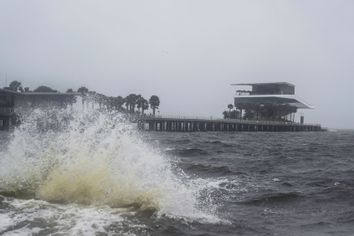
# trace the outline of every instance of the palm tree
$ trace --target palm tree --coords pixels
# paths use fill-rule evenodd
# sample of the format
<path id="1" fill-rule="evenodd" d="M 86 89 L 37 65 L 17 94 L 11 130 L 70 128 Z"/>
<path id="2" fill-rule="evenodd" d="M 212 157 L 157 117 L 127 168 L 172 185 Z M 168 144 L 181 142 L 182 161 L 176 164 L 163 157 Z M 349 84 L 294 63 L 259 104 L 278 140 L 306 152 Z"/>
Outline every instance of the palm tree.
<path id="1" fill-rule="evenodd" d="M 145 99 L 143 99 L 142 105 L 141 110 L 142 108 L 142 115 L 144 115 L 144 111 L 148 109 L 149 107 L 149 102 Z"/>
<path id="2" fill-rule="evenodd" d="M 99 109 L 102 109 L 102 106 L 106 105 L 105 102 L 105 98 L 106 96 L 100 93 L 96 93 L 94 96 L 94 99 L 97 104 L 98 102 Z"/>
<path id="3" fill-rule="evenodd" d="M 149 108 L 149 104 L 147 100 L 143 97 L 140 94 L 139 97 L 137 101 L 137 107 L 140 111 L 141 108 L 141 114 L 143 114 L 145 113 L 143 112 Z"/>
<path id="4" fill-rule="evenodd" d="M 223 114 L 225 120 L 226 119 L 229 117 L 229 113 L 226 111 L 225 111 L 221 114 Z"/>
<path id="5" fill-rule="evenodd" d="M 114 109 L 116 109 L 115 99 L 117 98 L 111 96 L 110 97 L 106 97 L 106 105 L 108 110 L 111 111 Z"/>
<path id="6" fill-rule="evenodd" d="M 138 111 L 139 114 L 140 112 L 141 107 L 142 109 L 142 102 L 144 98 L 139 94 L 140 95 L 137 95 L 136 103 Z"/>
<path id="7" fill-rule="evenodd" d="M 237 110 L 232 110 L 230 114 L 230 118 L 233 119 L 237 119 L 239 116 L 239 111 Z"/>
<path id="8" fill-rule="evenodd" d="M 86 102 L 86 98 L 87 94 L 89 91 L 86 87 L 83 86 L 81 87 L 76 91 L 79 93 L 81 93 L 82 97 L 81 99 L 82 101 L 82 105 L 84 108 L 84 103 Z"/>
<path id="9" fill-rule="evenodd" d="M 116 110 L 121 111 L 122 111 L 123 107 L 122 109 L 122 105 L 124 104 L 124 98 L 120 96 L 119 96 L 115 98 L 115 104 L 114 102 Z"/>
<path id="10" fill-rule="evenodd" d="M 130 94 L 125 98 L 125 102 L 128 109 L 129 106 L 129 109 L 130 113 L 134 113 L 135 111 L 135 107 L 137 103 L 138 95 L 134 94 Z"/>
<path id="11" fill-rule="evenodd" d="M 231 104 L 230 104 L 226 107 L 229 109 L 228 114 L 229 112 L 228 117 L 229 118 L 231 118 L 231 110 L 233 109 L 233 105 Z"/>
<path id="12" fill-rule="evenodd" d="M 158 96 L 154 95 L 152 95 L 149 101 L 150 105 L 150 106 L 153 110 L 153 114 L 155 117 L 155 110 L 158 109 L 159 105 L 160 105 L 160 101 Z"/>
<path id="13" fill-rule="evenodd" d="M 226 107 L 228 107 L 230 114 L 232 109 L 233 109 L 233 106 L 234 105 L 230 104 Z"/>
<path id="14" fill-rule="evenodd" d="M 78 92 L 82 94 L 82 95 L 86 95 L 89 91 L 86 87 L 83 86 L 81 87 L 76 91 Z"/>

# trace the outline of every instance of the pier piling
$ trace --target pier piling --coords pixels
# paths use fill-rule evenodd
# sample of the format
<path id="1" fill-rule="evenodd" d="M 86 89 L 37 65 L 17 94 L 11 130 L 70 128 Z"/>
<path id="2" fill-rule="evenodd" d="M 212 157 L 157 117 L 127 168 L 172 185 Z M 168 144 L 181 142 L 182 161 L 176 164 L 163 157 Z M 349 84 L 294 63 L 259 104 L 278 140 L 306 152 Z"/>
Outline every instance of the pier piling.
<path id="1" fill-rule="evenodd" d="M 247 120 L 231 119 L 219 119 L 211 120 L 213 119 L 181 118 L 172 118 L 160 117 L 147 116 L 143 117 L 139 117 L 134 120 L 137 124 L 139 130 L 166 132 L 205 132 L 209 131 L 228 132 L 240 132 L 244 131 L 251 132 L 289 132 L 312 131 L 322 131 L 321 126 L 316 124 L 304 124 L 292 122 L 268 121 Z"/>

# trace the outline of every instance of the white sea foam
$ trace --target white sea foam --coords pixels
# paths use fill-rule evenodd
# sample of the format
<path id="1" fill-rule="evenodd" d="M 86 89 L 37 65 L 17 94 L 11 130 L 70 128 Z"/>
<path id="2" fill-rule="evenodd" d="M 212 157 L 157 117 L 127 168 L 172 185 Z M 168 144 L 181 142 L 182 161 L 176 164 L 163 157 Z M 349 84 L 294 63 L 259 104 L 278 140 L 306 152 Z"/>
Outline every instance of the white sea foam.
<path id="1" fill-rule="evenodd" d="M 204 188 L 203 183 L 189 180 L 181 171 L 173 171 L 171 163 L 157 148 L 153 147 L 142 140 L 139 134 L 129 122 L 125 122 L 121 115 L 94 111 L 84 111 L 76 109 L 48 110 L 41 110 L 37 109 L 25 119 L 22 125 L 14 131 L 6 150 L 0 151 L 0 191 L 17 196 L 42 200 L 53 203 L 60 203 L 67 207 L 71 204 L 79 204 L 87 207 L 82 209 L 74 208 L 77 212 L 75 224 L 70 226 L 73 235 L 80 229 L 82 234 L 86 234 L 91 230 L 90 226 L 95 225 L 97 232 L 104 231 L 105 222 L 111 222 L 112 212 L 96 210 L 105 206 L 117 209 L 122 207 L 132 209 L 145 214 L 166 215 L 170 217 L 181 217 L 193 220 L 203 219 L 213 221 L 217 220 L 212 211 L 213 206 L 206 206 L 207 202 L 200 202 L 199 198 L 200 190 Z M 52 217 L 48 211 L 48 217 Z"/>
<path id="2" fill-rule="evenodd" d="M 49 232 L 58 233 L 68 235 L 95 235 L 106 232 L 106 227 L 112 224 L 115 224 L 116 228 L 121 229 L 121 232 L 115 232 L 121 235 L 131 235 L 128 233 L 124 232 L 124 227 L 122 226 L 123 218 L 121 215 L 125 210 L 112 208 L 105 206 L 85 206 L 74 204 L 65 204 L 67 205 L 49 203 L 41 200 L 33 200 L 11 199 L 6 202 L 11 206 L 11 210 L 4 214 L 3 214 L 1 219 L 7 219 L 8 224 L 2 229 L 5 235 L 31 235 L 34 233 L 38 233 L 43 230 L 49 230 Z M 26 222 L 32 222 L 33 225 L 39 219 L 45 222 L 45 224 L 33 227 L 28 223 L 17 226 L 16 225 Z M 139 228 L 139 231 L 145 227 L 143 226 L 134 224 L 133 222 L 129 222 L 129 228 Z"/>
<path id="3" fill-rule="evenodd" d="M 5 230 L 12 225 L 12 221 L 11 217 L 8 216 L 8 215 L 1 213 L 0 214 L 0 232 L 4 231 Z"/>

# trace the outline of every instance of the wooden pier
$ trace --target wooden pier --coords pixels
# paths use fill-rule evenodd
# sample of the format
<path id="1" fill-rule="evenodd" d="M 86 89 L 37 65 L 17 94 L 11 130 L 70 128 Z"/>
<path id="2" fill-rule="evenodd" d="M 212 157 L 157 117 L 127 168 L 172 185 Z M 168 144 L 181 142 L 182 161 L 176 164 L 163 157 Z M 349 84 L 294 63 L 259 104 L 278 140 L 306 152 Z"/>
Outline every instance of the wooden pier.
<path id="1" fill-rule="evenodd" d="M 323 131 L 320 125 L 314 124 L 303 124 L 291 122 L 267 121 L 246 120 L 232 119 L 211 119 L 189 118 L 156 117 L 150 116 L 140 117 L 135 119 L 138 125 L 138 129 L 142 130 L 151 131 L 180 132 L 205 132 L 209 131 L 228 132 L 239 132 L 243 131 L 252 132 L 290 132 L 313 131 Z"/>

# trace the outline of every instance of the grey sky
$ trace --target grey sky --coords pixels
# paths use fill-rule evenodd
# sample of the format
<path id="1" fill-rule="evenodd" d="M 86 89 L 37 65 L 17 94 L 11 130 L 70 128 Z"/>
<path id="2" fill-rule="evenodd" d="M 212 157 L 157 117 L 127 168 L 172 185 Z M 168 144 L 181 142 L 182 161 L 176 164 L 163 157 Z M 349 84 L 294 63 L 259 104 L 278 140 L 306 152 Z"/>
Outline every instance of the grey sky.
<path id="1" fill-rule="evenodd" d="M 0 86 L 4 86 L 7 72 L 7 82 L 16 79 L 33 88 L 43 84 L 62 90 L 69 88 L 77 89 L 81 85 L 108 95 L 127 95 L 132 92 L 148 96 L 155 94 L 161 96 L 161 114 L 219 116 L 229 103 L 233 102 L 234 88 L 229 84 L 240 82 L 263 82 L 286 81 L 296 84 L 296 94 L 317 108 L 303 113 L 307 122 L 319 122 L 324 126 L 336 128 L 354 128 L 354 20 L 354 1 L 348 0 L 292 0 L 255 1 L 217 0 L 156 0 L 143 1 L 129 0 L 123 1 L 111 0 L 59 0 L 55 1 L 39 0 L 0 0 Z"/>

